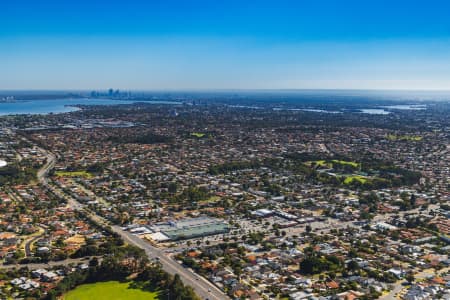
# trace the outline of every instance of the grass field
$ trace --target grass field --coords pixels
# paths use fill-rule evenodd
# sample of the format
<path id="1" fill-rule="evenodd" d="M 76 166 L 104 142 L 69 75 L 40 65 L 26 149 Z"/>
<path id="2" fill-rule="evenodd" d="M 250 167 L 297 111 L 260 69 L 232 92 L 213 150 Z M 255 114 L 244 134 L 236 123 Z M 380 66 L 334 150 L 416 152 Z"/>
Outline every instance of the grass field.
<path id="1" fill-rule="evenodd" d="M 110 281 L 106 282 L 100 282 L 92 284 L 84 284 L 69 292 L 63 296 L 63 300 L 88 300 L 92 299 L 101 300 L 147 300 L 158 299 L 158 292 L 150 292 L 137 289 L 129 288 L 130 283 L 128 282 L 123 283 L 115 281 Z"/>
<path id="2" fill-rule="evenodd" d="M 365 183 L 366 183 L 368 179 L 362 176 L 354 175 L 356 176 L 349 176 L 344 179 L 344 184 L 349 184 L 353 182 L 355 180 L 356 180 L 364 184 Z"/>
<path id="3" fill-rule="evenodd" d="M 212 196 L 209 198 L 204 200 L 200 200 L 199 202 L 203 202 L 212 203 L 219 201 L 221 198 L 218 196 Z"/>
<path id="4" fill-rule="evenodd" d="M 329 167 L 329 164 L 324 160 L 320 160 L 312 162 L 314 163 L 318 166 L 325 166 Z"/>
<path id="5" fill-rule="evenodd" d="M 314 161 L 309 161 L 305 163 L 310 166 L 315 165 L 321 167 L 333 168 L 333 164 L 348 165 L 349 165 L 355 168 L 359 167 L 359 163 L 350 161 L 336 160 L 327 161 L 325 160 L 318 160 Z"/>
<path id="6" fill-rule="evenodd" d="M 304 164 L 307 164 L 309 166 L 315 165 L 319 167 L 324 167 L 331 168 L 332 166 L 332 164 L 328 162 L 327 162 L 324 160 L 319 160 L 315 161 L 309 161 Z"/>
<path id="7" fill-rule="evenodd" d="M 196 138 L 201 138 L 205 136 L 205 133 L 195 132 L 190 134 L 192 135 L 190 136 L 198 137 Z"/>
<path id="8" fill-rule="evenodd" d="M 332 160 L 333 163 L 338 164 L 345 165 L 349 165 L 355 168 L 359 167 L 359 163 L 354 162 L 350 161 L 336 160 Z"/>
<path id="9" fill-rule="evenodd" d="M 86 171 L 57 171 L 55 172 L 56 176 L 65 177 L 77 177 L 92 178 L 93 176 L 92 174 Z"/>
<path id="10" fill-rule="evenodd" d="M 398 141 L 396 140 L 403 141 L 420 141 L 424 138 L 422 136 L 406 135 L 397 135 L 389 134 L 388 136 L 387 134 L 387 139 L 393 141 Z"/>

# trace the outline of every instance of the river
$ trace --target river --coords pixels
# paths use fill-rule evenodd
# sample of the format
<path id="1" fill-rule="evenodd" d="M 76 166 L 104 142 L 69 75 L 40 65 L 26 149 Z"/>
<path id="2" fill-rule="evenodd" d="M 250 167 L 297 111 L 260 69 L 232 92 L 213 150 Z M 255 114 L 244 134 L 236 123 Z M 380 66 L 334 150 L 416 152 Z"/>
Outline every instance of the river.
<path id="1" fill-rule="evenodd" d="M 130 104 L 136 102 L 143 102 L 145 101 L 128 100 L 98 99 L 80 98 L 82 99 L 68 99 L 36 100 L 17 100 L 13 102 L 0 102 L 0 115 L 36 114 L 65 113 L 80 110 L 76 105 L 107 105 Z M 158 101 L 146 101 L 144 103 L 155 104 L 180 104 L 176 102 Z"/>

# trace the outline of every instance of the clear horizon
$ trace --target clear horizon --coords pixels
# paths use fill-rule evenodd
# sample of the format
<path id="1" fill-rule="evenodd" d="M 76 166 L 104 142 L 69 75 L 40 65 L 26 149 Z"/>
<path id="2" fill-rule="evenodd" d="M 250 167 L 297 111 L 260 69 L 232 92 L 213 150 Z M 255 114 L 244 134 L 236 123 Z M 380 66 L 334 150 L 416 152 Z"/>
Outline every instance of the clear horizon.
<path id="1" fill-rule="evenodd" d="M 309 1 L 259 1 L 215 3 L 203 0 L 193 1 L 91 1 L 81 0 L 73 3 L 51 0 L 39 1 L 4 2 L 0 14 L 0 90 L 93 90 L 113 88 L 124 90 L 152 91 L 215 90 L 367 90 L 444 91 L 450 90 L 450 21 L 447 16 L 450 9 L 450 4 L 445 1 L 436 1 L 430 6 L 422 1 L 391 1 L 383 0 L 375 2 L 350 0 L 345 2 L 335 0 Z"/>

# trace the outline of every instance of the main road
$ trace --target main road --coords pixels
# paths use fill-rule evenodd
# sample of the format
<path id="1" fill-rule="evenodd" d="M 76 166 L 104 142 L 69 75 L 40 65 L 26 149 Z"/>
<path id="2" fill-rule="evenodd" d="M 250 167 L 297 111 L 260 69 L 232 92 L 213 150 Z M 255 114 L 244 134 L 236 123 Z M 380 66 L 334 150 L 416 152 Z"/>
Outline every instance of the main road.
<path id="1" fill-rule="evenodd" d="M 172 275 L 179 274 L 184 284 L 191 286 L 195 291 L 197 295 L 203 299 L 215 299 L 213 300 L 230 299 L 227 295 L 209 281 L 204 278 L 185 268 L 168 256 L 160 249 L 153 246 L 149 243 L 125 230 L 118 226 L 111 226 L 112 230 L 118 234 L 128 243 L 144 250 L 150 259 L 158 259 L 162 266 L 163 270 Z M 76 210 L 82 211 L 92 220 L 102 225 L 107 225 L 108 223 L 105 219 L 98 215 L 90 212 L 85 209 L 82 204 L 69 195 L 65 193 L 58 187 L 50 183 L 49 182 L 46 177 L 50 170 L 54 167 L 56 160 L 56 156 L 52 153 L 41 148 L 39 149 L 47 155 L 47 163 L 39 170 L 37 175 L 38 179 L 54 193 L 60 197 L 64 198 L 71 207 Z"/>
<path id="2" fill-rule="evenodd" d="M 38 148 L 47 156 L 47 160 L 44 166 L 40 168 L 40 169 L 37 173 L 37 177 L 39 181 L 44 181 L 46 176 L 49 172 L 54 166 L 56 161 L 56 156 L 52 153 L 41 148 Z"/>

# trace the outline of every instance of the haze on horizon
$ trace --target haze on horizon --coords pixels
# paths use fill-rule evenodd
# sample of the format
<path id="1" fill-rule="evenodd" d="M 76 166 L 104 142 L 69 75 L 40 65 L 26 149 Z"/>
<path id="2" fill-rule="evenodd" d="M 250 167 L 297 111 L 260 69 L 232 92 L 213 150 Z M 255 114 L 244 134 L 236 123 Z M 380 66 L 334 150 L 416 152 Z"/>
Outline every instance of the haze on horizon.
<path id="1" fill-rule="evenodd" d="M 226 89 L 358 89 L 449 90 L 450 84 L 450 3 L 442 0 L 433 1 L 433 5 L 424 1 L 413 0 L 345 1 L 331 0 L 303 1 L 209 1 L 205 0 L 191 1 L 108 1 L 90 0 L 67 1 L 45 0 L 41 1 L 24 0 L 1 3 L 0 11 L 0 90 L 42 89 L 87 89 L 114 88 L 139 90 Z"/>

